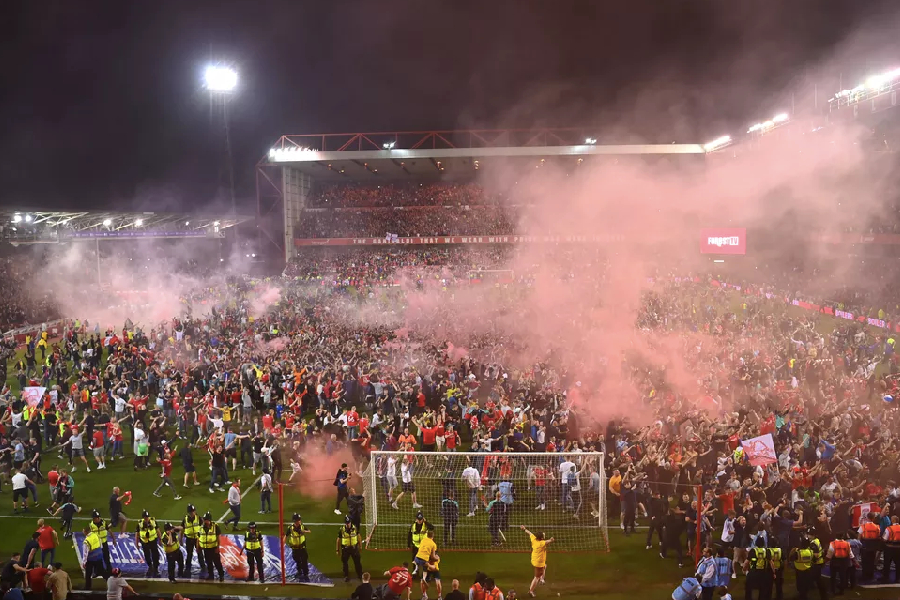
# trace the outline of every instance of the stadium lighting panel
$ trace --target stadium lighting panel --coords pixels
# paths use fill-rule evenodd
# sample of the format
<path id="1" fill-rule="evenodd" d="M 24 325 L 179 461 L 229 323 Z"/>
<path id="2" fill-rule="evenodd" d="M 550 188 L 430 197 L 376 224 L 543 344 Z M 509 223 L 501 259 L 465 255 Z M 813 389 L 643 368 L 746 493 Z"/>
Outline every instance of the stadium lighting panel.
<path id="1" fill-rule="evenodd" d="M 206 70 L 204 76 L 207 89 L 213 92 L 231 92 L 236 89 L 238 82 L 238 74 L 234 69 L 226 67 L 210 65 Z"/>
<path id="2" fill-rule="evenodd" d="M 705 151 L 709 152 L 723 147 L 727 145 L 731 142 L 731 138 L 732 137 L 725 135 L 703 145 Z"/>

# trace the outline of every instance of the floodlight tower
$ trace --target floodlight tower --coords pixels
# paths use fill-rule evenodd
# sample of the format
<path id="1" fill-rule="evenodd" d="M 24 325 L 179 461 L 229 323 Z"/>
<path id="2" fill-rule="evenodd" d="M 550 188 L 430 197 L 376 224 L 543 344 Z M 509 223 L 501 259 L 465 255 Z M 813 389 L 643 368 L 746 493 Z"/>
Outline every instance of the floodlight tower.
<path id="1" fill-rule="evenodd" d="M 239 78 L 237 70 L 230 66 L 221 64 L 209 64 L 204 71 L 204 85 L 209 94 L 210 110 L 210 121 L 211 129 L 220 130 L 224 133 L 224 139 L 226 158 L 226 168 L 228 173 L 230 197 L 233 216 L 236 216 L 236 204 L 234 188 L 234 177 L 230 138 L 228 104 L 238 89 Z"/>

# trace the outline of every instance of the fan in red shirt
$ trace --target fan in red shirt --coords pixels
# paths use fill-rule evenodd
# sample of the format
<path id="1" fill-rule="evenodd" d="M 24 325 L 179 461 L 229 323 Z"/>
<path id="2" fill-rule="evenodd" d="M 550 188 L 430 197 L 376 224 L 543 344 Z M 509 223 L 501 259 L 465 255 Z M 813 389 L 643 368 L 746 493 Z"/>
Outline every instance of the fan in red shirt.
<path id="1" fill-rule="evenodd" d="M 381 597 L 385 600 L 390 600 L 399 599 L 405 590 L 407 599 L 409 599 L 412 586 L 412 577 L 408 570 L 407 562 L 402 565 L 392 568 L 384 573 L 384 576 L 390 576 L 389 581 L 384 586 Z"/>
<path id="2" fill-rule="evenodd" d="M 355 406 L 352 406 L 350 410 L 346 412 L 347 424 L 348 430 L 349 428 L 348 435 L 349 439 L 356 439 L 359 434 L 359 426 L 360 418 Z"/>
<path id="3" fill-rule="evenodd" d="M 161 497 L 161 491 L 164 487 L 168 486 L 173 492 L 175 500 L 180 500 L 181 498 L 178 493 L 170 478 L 172 470 L 172 463 L 167 454 L 164 458 L 158 460 L 161 467 L 161 471 L 160 476 L 162 480 L 160 484 L 153 493 L 154 496 Z"/>
<path id="4" fill-rule="evenodd" d="M 46 591 L 46 583 L 45 579 L 50 572 L 48 568 L 44 567 L 37 567 L 28 570 L 26 574 L 27 581 L 32 593 L 33 597 L 43 597 Z"/>
<path id="5" fill-rule="evenodd" d="M 447 450 L 451 451 L 455 451 L 460 441 L 458 433 L 452 428 L 447 428 L 445 436 L 445 442 Z"/>
<path id="6" fill-rule="evenodd" d="M 422 423 L 419 427 L 420 435 L 421 433 L 422 450 L 426 452 L 433 452 L 435 449 L 437 428 L 429 424 Z"/>
<path id="7" fill-rule="evenodd" d="M 105 460 L 105 443 L 103 431 L 101 428 L 93 432 L 91 445 L 94 452 L 94 456 L 98 463 L 98 469 L 106 469 Z"/>

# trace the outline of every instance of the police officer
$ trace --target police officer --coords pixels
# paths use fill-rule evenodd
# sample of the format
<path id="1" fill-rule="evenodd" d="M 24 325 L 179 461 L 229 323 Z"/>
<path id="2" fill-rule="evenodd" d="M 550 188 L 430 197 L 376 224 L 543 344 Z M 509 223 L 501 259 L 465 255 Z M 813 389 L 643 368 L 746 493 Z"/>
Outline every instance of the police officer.
<path id="1" fill-rule="evenodd" d="M 214 567 L 218 573 L 220 583 L 224 580 L 224 571 L 219 551 L 219 536 L 221 532 L 218 524 L 212 522 L 211 515 L 208 511 L 203 517 L 203 523 L 200 527 L 198 535 L 198 544 L 203 553 L 207 569 L 207 580 L 211 580 L 214 578 L 213 571 Z"/>
<path id="2" fill-rule="evenodd" d="M 175 582 L 176 564 L 178 568 L 178 576 L 183 578 L 185 566 L 178 535 L 175 527 L 170 523 L 165 523 L 162 542 L 166 557 L 168 573 L 168 578 L 170 582 Z"/>
<path id="3" fill-rule="evenodd" d="M 291 550 L 292 557 L 296 565 L 298 581 L 305 582 L 309 582 L 309 570 L 308 555 L 306 545 L 306 534 L 311 532 L 303 526 L 302 520 L 300 514 L 294 513 L 292 517 L 293 523 L 285 530 L 284 542 Z"/>
<path id="4" fill-rule="evenodd" d="M 344 526 L 339 529 L 337 540 L 336 553 L 340 555 L 342 560 L 344 577 L 345 582 L 350 582 L 349 571 L 349 561 L 352 557 L 357 577 L 360 581 L 362 577 L 362 567 L 360 557 L 360 553 L 361 543 L 359 533 L 353 524 L 349 515 L 346 515 Z"/>
<path id="5" fill-rule="evenodd" d="M 411 560 L 414 564 L 413 576 L 417 573 L 418 565 L 415 564 L 415 558 L 417 554 L 420 543 L 426 536 L 428 530 L 434 530 L 433 525 L 426 521 L 421 511 L 417 513 L 415 522 L 412 525 L 408 534 L 408 547 L 411 551 Z"/>
<path id="6" fill-rule="evenodd" d="M 160 531 L 154 518 L 151 518 L 148 510 L 142 511 L 142 518 L 138 523 L 135 543 L 142 548 L 144 559 L 148 567 L 147 577 L 158 577 L 158 571 L 160 559 L 159 546 Z"/>
<path id="7" fill-rule="evenodd" d="M 773 585 L 774 583 L 774 594 L 775 600 L 783 600 L 784 566 L 784 558 L 782 549 L 778 547 L 774 547 L 769 550 L 770 552 L 772 568 L 774 572 Z"/>
<path id="8" fill-rule="evenodd" d="M 186 551 L 185 568 L 184 572 L 180 573 L 178 577 L 184 577 L 185 572 L 190 575 L 193 559 L 194 550 L 197 549 L 197 557 L 201 570 L 206 570 L 206 565 L 203 552 L 197 545 L 199 532 L 202 522 L 193 504 L 187 504 L 187 513 L 183 519 L 181 525 L 181 541 L 184 546 Z"/>
<path id="9" fill-rule="evenodd" d="M 811 572 L 811 589 L 814 587 L 818 589 L 821 600 L 827 600 L 827 587 L 825 582 L 821 575 L 825 557 L 825 552 L 819 539 L 811 532 L 810 535 L 811 538 L 809 547 L 812 552 L 813 556 Z"/>
<path id="10" fill-rule="evenodd" d="M 248 531 L 245 537 L 243 551 L 246 552 L 249 571 L 247 582 L 254 581 L 257 568 L 259 572 L 259 582 L 265 582 L 262 541 L 262 537 L 257 530 L 255 521 L 248 522 Z"/>
<path id="11" fill-rule="evenodd" d="M 806 536 L 802 536 L 800 542 L 800 547 L 792 549 L 790 557 L 793 562 L 796 572 L 796 583 L 799 600 L 807 600 L 807 594 L 811 586 L 811 571 L 813 559 L 813 554 L 809 547 L 809 540 Z"/>
<path id="12" fill-rule="evenodd" d="M 773 574 L 771 562 L 771 556 L 769 550 L 765 547 L 766 541 L 763 536 L 758 536 L 754 547 L 750 549 L 749 558 L 743 565 L 748 574 L 745 583 L 745 599 L 750 600 L 753 596 L 753 591 L 758 591 L 760 600 L 766 600 L 770 597 Z"/>
<path id="13" fill-rule="evenodd" d="M 102 519 L 99 511 L 95 509 L 92 512 L 92 520 L 89 526 L 90 531 L 97 533 L 100 540 L 106 572 L 110 572 L 112 568 L 108 541 L 110 525 Z"/>
<path id="14" fill-rule="evenodd" d="M 91 590 L 93 577 L 98 576 L 106 578 L 107 576 L 103 560 L 103 554 L 101 541 L 97 533 L 92 531 L 89 527 L 83 530 L 85 535 L 84 544 L 84 561 L 83 566 L 85 573 L 85 590 Z"/>

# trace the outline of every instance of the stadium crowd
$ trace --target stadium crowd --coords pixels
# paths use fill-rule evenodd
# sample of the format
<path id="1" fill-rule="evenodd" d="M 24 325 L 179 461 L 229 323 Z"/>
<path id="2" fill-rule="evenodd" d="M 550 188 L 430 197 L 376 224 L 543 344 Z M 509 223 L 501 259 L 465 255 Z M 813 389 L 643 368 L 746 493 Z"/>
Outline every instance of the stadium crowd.
<path id="1" fill-rule="evenodd" d="M 802 594 L 823 584 L 818 574 L 823 561 L 838 571 L 858 560 L 864 579 L 874 575 L 876 556 L 884 555 L 882 578 L 890 578 L 900 542 L 900 476 L 896 402 L 899 370 L 892 333 L 855 322 L 825 323 L 822 315 L 788 313 L 782 298 L 769 299 L 744 285 L 739 300 L 707 279 L 660 277 L 644 296 L 633 329 L 647 349 L 596 363 L 552 351 L 544 361 L 522 366 L 513 361 L 528 342 L 510 331 L 482 330 L 461 340 L 448 322 L 458 318 L 450 301 L 406 321 L 367 319 L 363 311 L 370 303 L 383 316 L 403 310 L 403 298 L 376 293 L 371 283 L 404 268 L 429 279 L 485 261 L 493 267 L 505 258 L 499 249 L 474 255 L 446 249 L 388 249 L 318 257 L 281 280 L 279 300 L 250 318 L 270 283 L 207 290 L 201 297 L 215 299 L 216 308 L 203 316 L 186 312 L 146 330 L 131 325 L 103 330 L 78 322 L 61 340 L 31 341 L 14 367 L 15 383 L 4 391 L 0 466 L 13 486 L 14 510 L 27 510 L 37 500 L 37 485 L 55 477 L 53 513 L 72 523 L 72 473 L 105 468 L 106 460 L 131 459 L 137 478 L 158 461 L 170 486 L 174 436 L 209 450 L 212 470 L 199 484 L 232 496 L 227 481 L 242 470 L 265 472 L 273 482 L 286 481 L 312 445 L 347 444 L 361 465 L 371 448 L 414 451 L 467 448 L 476 451 L 604 451 L 612 516 L 629 535 L 640 517 L 649 524 L 648 551 L 657 536 L 663 558 L 673 551 L 679 559 L 698 542 L 731 561 L 727 575 L 702 572 L 696 583 L 701 593 L 748 570 L 746 586 L 764 585 L 753 570 L 780 569 L 795 562 Z M 616 391 L 635 408 L 620 418 L 597 420 L 591 407 L 606 403 L 604 383 L 618 372 L 630 386 Z M 776 461 L 752 466 L 740 442 L 772 433 Z M 365 293 L 348 298 L 350 283 L 323 289 L 308 282 L 334 271 Z M 27 383 L 48 388 L 36 408 L 27 408 L 20 393 Z M 515 306 L 518 290 L 513 285 L 507 298 L 495 298 L 484 319 Z M 683 357 L 690 385 L 660 358 L 671 352 Z M 597 515 L 598 505 L 562 499 L 563 511 Z M 577 473 L 586 488 L 599 492 L 598 472 Z M 197 477 L 193 461 L 183 462 L 185 486 Z M 595 268 L 580 274 L 602 283 L 605 269 Z M 566 489 L 582 488 L 581 480 L 565 481 Z M 692 498 L 697 485 L 703 485 L 702 498 Z M 54 450 L 64 457 L 52 468 Z M 242 523 L 239 507 L 231 522 Z"/>
<path id="2" fill-rule="evenodd" d="M 453 235 L 506 235 L 514 233 L 516 220 L 513 207 L 487 206 L 452 207 L 432 207 L 390 208 L 334 210 L 307 210 L 302 213 L 302 217 L 295 226 L 295 235 L 302 238 L 355 237 L 370 237 L 383 238 L 388 233 L 403 237 Z"/>
<path id="3" fill-rule="evenodd" d="M 487 191 L 479 183 L 389 183 L 381 185 L 335 184 L 318 185 L 310 199 L 310 206 L 320 208 L 330 208 L 349 207 L 353 208 L 410 206 L 453 206 L 495 204 L 502 195 Z"/>

